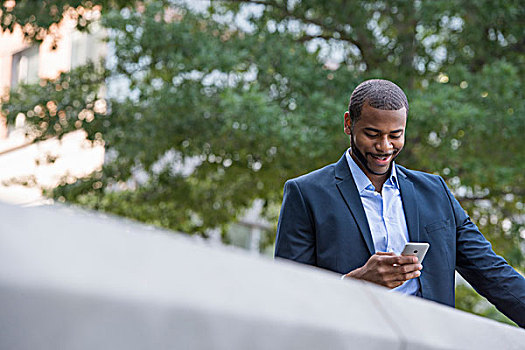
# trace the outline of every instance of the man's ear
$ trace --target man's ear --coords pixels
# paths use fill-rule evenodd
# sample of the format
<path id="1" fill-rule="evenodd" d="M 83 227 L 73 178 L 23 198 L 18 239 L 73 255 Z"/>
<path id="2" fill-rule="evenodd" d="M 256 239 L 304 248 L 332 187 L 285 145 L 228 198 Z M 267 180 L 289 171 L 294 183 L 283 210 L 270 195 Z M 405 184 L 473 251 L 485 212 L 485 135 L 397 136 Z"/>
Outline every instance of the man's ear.
<path id="1" fill-rule="evenodd" d="M 351 119 L 348 111 L 347 110 L 344 114 L 344 130 L 345 134 L 350 135 L 351 135 Z"/>

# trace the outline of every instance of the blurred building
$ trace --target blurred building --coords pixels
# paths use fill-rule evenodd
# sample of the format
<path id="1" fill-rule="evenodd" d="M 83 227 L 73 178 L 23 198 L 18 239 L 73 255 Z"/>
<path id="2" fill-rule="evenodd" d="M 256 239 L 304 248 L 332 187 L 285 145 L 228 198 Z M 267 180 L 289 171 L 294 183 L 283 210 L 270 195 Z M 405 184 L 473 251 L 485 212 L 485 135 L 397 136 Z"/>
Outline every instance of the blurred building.
<path id="1" fill-rule="evenodd" d="M 7 126 L 4 116 L 0 116 L 0 178 L 0 201 L 22 204 L 37 204 L 43 201 L 41 188 L 55 187 L 65 177 L 78 177 L 88 174 L 101 166 L 103 162 L 104 152 L 103 147 L 93 147 L 86 142 L 84 133 L 80 130 L 66 135 L 61 142 L 55 138 L 34 144 L 26 134 L 23 115 L 17 118 L 15 125 Z M 89 33 L 75 30 L 76 22 L 70 11 L 58 26 L 53 26 L 41 44 L 28 43 L 24 38 L 22 28 L 17 27 L 11 32 L 7 31 L 0 33 L 0 92 L 3 98 L 8 98 L 9 92 L 21 84 L 37 83 L 42 79 L 52 79 L 71 69 L 84 64 L 89 60 L 95 61 L 106 54 L 106 45 L 102 40 L 104 34 L 102 29 L 94 22 Z M 94 10 L 92 16 L 100 16 Z"/>

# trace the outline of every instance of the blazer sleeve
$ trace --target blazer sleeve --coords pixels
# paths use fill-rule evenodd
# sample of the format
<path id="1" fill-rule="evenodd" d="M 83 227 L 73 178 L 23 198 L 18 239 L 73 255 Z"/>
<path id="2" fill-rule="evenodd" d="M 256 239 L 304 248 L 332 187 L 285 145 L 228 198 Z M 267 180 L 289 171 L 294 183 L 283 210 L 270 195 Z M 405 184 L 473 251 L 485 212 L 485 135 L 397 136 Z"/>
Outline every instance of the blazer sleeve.
<path id="1" fill-rule="evenodd" d="M 285 183 L 284 190 L 283 201 L 279 217 L 276 240 L 275 257 L 284 258 L 311 265 L 316 265 L 316 248 L 315 231 L 310 211 L 298 184 L 295 180 L 290 180 Z"/>
<path id="2" fill-rule="evenodd" d="M 458 202 L 450 192 L 443 179 L 440 179 L 451 202 L 454 212 L 456 228 L 456 269 L 473 287 L 477 292 L 489 300 L 499 310 L 521 327 L 525 328 L 525 278 L 513 268 L 501 257 L 494 253 L 491 245 L 467 215 Z"/>

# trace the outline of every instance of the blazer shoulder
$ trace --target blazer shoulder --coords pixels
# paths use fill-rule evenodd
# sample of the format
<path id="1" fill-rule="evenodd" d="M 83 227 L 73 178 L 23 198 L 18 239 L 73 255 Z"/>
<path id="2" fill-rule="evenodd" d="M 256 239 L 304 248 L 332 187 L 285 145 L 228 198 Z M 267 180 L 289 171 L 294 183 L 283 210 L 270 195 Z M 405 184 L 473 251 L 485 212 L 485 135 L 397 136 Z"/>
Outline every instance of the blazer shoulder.
<path id="1" fill-rule="evenodd" d="M 333 181 L 335 174 L 335 162 L 319 169 L 315 170 L 311 172 L 288 180 L 287 182 L 293 182 L 300 186 L 320 185 L 325 183 L 328 181 Z"/>
<path id="2" fill-rule="evenodd" d="M 417 187 L 424 188 L 433 188 L 437 190 L 443 190 L 444 188 L 448 188 L 444 180 L 441 176 L 424 172 L 423 171 L 411 170 L 397 164 L 398 175 L 405 178 L 411 182 Z"/>
<path id="3" fill-rule="evenodd" d="M 442 181 L 442 177 L 438 175 L 424 172 L 422 171 L 408 169 L 403 166 L 399 165 L 396 165 L 399 174 L 409 179 L 409 180 L 436 181 L 440 182 Z"/>

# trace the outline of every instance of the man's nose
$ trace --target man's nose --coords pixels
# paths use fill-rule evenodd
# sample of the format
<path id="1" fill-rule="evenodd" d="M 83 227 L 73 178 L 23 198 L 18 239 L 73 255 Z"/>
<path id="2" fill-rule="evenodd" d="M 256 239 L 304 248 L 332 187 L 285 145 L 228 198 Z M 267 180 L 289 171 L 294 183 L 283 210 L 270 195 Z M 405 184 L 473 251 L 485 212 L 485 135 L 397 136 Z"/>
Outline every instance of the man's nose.
<path id="1" fill-rule="evenodd" d="M 376 150 L 380 152 L 386 153 L 392 150 L 393 148 L 393 146 L 388 137 L 388 135 L 384 135 L 386 136 L 381 137 L 376 144 Z"/>

